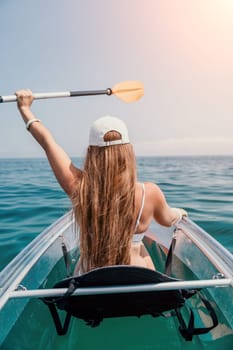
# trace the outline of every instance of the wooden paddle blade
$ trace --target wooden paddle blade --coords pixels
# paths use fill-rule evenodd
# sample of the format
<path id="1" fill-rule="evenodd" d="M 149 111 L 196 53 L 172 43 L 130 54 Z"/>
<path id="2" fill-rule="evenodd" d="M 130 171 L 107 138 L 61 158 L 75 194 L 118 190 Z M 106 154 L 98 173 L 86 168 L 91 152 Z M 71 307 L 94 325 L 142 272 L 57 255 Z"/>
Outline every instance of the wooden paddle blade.
<path id="1" fill-rule="evenodd" d="M 116 95 L 117 97 L 125 102 L 133 102 L 139 100 L 144 94 L 144 87 L 142 83 L 138 81 L 125 81 L 127 82 L 122 82 L 115 85 L 111 90 L 112 90 L 112 94 Z"/>

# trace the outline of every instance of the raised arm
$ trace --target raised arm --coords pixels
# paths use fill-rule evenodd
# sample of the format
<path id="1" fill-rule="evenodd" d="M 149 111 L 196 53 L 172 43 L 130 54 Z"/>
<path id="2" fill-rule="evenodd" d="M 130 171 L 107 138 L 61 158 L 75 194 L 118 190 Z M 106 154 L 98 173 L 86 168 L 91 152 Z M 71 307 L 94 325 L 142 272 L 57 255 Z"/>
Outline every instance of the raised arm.
<path id="1" fill-rule="evenodd" d="M 50 132 L 35 116 L 30 109 L 34 99 L 32 94 L 30 90 L 21 90 L 16 92 L 18 108 L 25 123 L 27 128 L 35 139 L 41 146 L 44 150 L 48 159 L 52 169 L 56 177 L 58 182 L 65 192 L 66 192 L 70 197 L 75 189 L 75 186 L 81 177 L 81 171 L 72 164 L 71 160 L 64 150 L 58 145 Z"/>

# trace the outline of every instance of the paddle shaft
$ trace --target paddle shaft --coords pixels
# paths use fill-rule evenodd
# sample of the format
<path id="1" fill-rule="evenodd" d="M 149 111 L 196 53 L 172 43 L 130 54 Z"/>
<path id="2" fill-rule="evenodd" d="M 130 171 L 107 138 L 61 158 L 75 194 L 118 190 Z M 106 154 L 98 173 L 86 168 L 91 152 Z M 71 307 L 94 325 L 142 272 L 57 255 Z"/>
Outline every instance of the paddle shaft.
<path id="1" fill-rule="evenodd" d="M 34 99 L 49 99 L 54 98 L 73 97 L 84 96 L 103 95 L 109 95 L 109 97 L 112 93 L 112 91 L 110 88 L 103 90 L 98 90 L 78 91 L 72 91 L 58 92 L 38 93 L 33 93 Z M 11 95 L 7 96 L 0 96 L 0 103 L 10 102 L 14 102 L 18 100 L 17 99 L 16 95 Z"/>

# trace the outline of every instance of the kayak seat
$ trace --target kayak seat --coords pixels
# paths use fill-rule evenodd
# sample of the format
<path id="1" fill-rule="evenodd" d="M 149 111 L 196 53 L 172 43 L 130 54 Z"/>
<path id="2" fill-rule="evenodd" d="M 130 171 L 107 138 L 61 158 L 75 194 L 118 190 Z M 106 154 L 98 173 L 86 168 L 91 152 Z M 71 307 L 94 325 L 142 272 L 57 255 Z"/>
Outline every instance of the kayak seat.
<path id="1" fill-rule="evenodd" d="M 63 297 L 47 297 L 42 299 L 48 306 L 54 321 L 55 326 L 58 334 L 62 335 L 66 334 L 69 326 L 70 320 L 72 316 L 83 320 L 90 326 L 95 327 L 99 325 L 104 318 L 134 316 L 150 315 L 154 317 L 162 316 L 165 311 L 177 310 L 176 315 L 183 329 L 185 328 L 181 313 L 177 311 L 185 304 L 186 299 L 193 295 L 193 291 L 191 294 L 186 290 L 184 294 L 182 290 L 156 291 L 151 290 L 147 291 L 134 292 L 131 290 L 133 285 L 157 284 L 167 282 L 177 281 L 178 280 L 156 271 L 145 268 L 133 266 L 120 265 L 118 266 L 112 266 L 97 268 L 79 276 L 75 276 L 64 279 L 55 284 L 53 288 L 69 288 Z M 107 287 L 111 289 L 111 287 L 128 287 L 126 292 L 113 292 L 98 294 L 95 287 Z M 80 288 L 93 288 L 93 293 L 82 295 L 71 295 Z M 58 309 L 66 311 L 66 317 L 63 326 L 58 313 Z M 185 338 L 185 330 L 181 333 Z"/>

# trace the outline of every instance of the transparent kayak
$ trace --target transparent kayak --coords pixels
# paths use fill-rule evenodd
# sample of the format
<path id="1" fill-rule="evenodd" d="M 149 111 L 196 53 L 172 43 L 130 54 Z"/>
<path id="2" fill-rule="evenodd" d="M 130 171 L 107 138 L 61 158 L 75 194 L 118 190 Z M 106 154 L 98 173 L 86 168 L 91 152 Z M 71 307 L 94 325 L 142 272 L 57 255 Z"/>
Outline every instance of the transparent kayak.
<path id="1" fill-rule="evenodd" d="M 65 289 L 53 289 L 55 283 L 71 275 L 79 255 L 78 242 L 78 234 L 76 234 L 72 214 L 69 212 L 43 232 L 22 251 L 11 262 L 0 274 L 0 349 L 18 350 L 35 349 L 91 349 L 95 348 L 108 349 L 184 349 L 233 349 L 233 255 L 207 233 L 189 219 L 184 219 L 179 223 L 178 227 L 166 228 L 153 224 L 144 239 L 144 243 L 151 255 L 157 270 L 164 273 L 169 249 L 171 242 L 175 243 L 170 253 L 169 273 L 179 282 L 134 287 L 137 294 L 149 288 L 160 290 L 187 289 L 195 288 L 202 291 L 213 308 L 218 320 L 218 325 L 205 334 L 194 335 L 191 341 L 186 341 L 179 332 L 180 325 L 173 312 L 167 313 L 160 317 L 153 317 L 146 315 L 139 317 L 116 317 L 105 319 L 98 327 L 90 328 L 83 320 L 73 317 L 67 333 L 61 337 L 57 334 L 53 321 L 46 305 L 41 299 L 45 297 L 56 295 L 64 295 Z M 195 316 L 195 323 L 197 327 L 208 327 L 211 322 L 210 317 L 200 300 L 194 296 L 185 303 L 182 313 L 189 323 L 191 307 Z M 96 293 L 115 293 L 114 287 L 109 289 L 103 288 L 99 292 L 97 286 Z M 126 289 L 132 290 L 132 286 L 125 286 L 117 292 L 124 293 Z M 64 312 L 59 310 L 60 317 L 64 320 Z M 82 293 L 89 293 L 87 289 Z"/>

